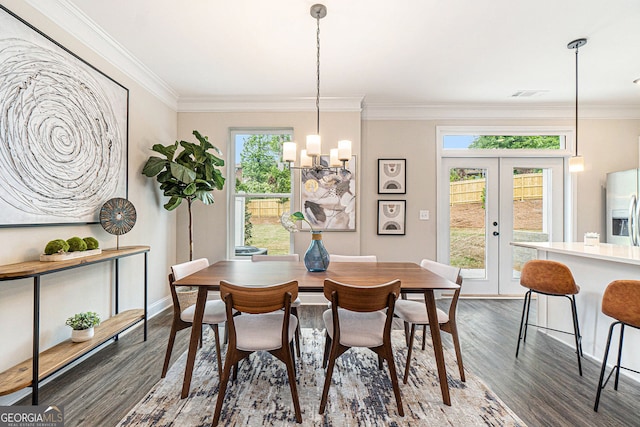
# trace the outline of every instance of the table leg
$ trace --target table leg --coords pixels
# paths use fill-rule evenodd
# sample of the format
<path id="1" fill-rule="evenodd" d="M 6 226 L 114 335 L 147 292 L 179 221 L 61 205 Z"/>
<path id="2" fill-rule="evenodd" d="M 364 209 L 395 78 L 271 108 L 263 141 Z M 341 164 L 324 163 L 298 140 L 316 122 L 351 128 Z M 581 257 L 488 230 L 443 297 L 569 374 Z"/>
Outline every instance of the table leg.
<path id="1" fill-rule="evenodd" d="M 451 406 L 449 390 L 446 373 L 440 330 L 438 321 L 434 290 L 425 290 L 425 300 L 428 316 L 430 329 L 437 367 L 443 401 L 446 405 Z"/>
<path id="2" fill-rule="evenodd" d="M 199 287 L 196 305 L 192 327 L 187 359 L 183 383 L 181 398 L 185 398 L 189 396 L 190 386 L 194 365 L 202 328 L 202 321 L 208 292 L 206 287 Z"/>

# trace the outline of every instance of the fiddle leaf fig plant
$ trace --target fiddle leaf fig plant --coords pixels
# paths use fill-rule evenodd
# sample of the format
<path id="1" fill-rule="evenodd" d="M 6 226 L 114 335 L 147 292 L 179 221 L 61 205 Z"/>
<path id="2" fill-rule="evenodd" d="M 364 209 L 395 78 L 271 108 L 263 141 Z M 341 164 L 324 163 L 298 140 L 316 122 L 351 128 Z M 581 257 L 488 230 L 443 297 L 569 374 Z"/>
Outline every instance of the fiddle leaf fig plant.
<path id="1" fill-rule="evenodd" d="M 144 165 L 142 172 L 146 177 L 155 177 L 159 183 L 164 195 L 169 197 L 169 201 L 163 205 L 166 210 L 171 211 L 175 209 L 186 199 L 188 206 L 189 224 L 190 260 L 193 260 L 193 247 L 192 214 L 191 205 L 194 200 L 199 200 L 208 205 L 214 203 L 213 190 L 222 190 L 225 182 L 220 168 L 224 166 L 224 160 L 217 156 L 222 154 L 219 149 L 210 143 L 207 137 L 194 130 L 193 134 L 200 144 L 186 141 L 177 141 L 173 144 L 166 145 L 158 144 L 153 145 L 152 150 L 165 157 L 151 156 Z M 183 150 L 178 152 L 180 146 Z"/>

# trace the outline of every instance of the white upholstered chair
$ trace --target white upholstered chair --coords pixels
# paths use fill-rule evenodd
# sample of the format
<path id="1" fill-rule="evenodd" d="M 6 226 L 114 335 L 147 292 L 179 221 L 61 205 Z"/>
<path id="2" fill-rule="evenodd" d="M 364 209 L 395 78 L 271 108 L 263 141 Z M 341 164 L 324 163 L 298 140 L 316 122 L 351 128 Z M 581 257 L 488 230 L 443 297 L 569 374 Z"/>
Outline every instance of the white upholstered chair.
<path id="1" fill-rule="evenodd" d="M 252 262 L 280 261 L 299 262 L 299 254 L 284 254 L 282 255 L 252 255 Z M 297 296 L 293 302 L 292 300 L 291 307 L 291 312 L 298 320 L 298 326 L 295 333 L 296 353 L 298 357 L 301 357 L 300 351 L 300 329 L 298 309 L 302 304 L 301 299 Z"/>
<path id="2" fill-rule="evenodd" d="M 330 254 L 330 262 L 377 262 L 377 255 L 342 255 Z"/>
<path id="3" fill-rule="evenodd" d="M 290 313 L 291 301 L 297 297 L 299 284 L 295 281 L 271 286 L 240 286 L 220 281 L 220 296 L 225 302 L 229 339 L 223 372 L 221 378 L 212 426 L 216 426 L 219 421 L 231 370 L 238 362 L 256 351 L 266 351 L 285 363 L 294 406 L 296 422 L 301 424 L 302 420 L 296 382 L 294 359 L 292 348 L 292 337 L 297 327 L 298 319 Z M 234 309 L 243 313 L 239 316 L 233 316 Z"/>
<path id="4" fill-rule="evenodd" d="M 193 322 L 195 311 L 195 301 L 197 294 L 197 290 L 192 290 L 185 292 L 173 283 L 183 278 L 204 268 L 208 267 L 209 263 L 206 258 L 200 258 L 195 260 L 175 265 L 171 267 L 172 271 L 169 275 L 169 284 L 173 302 L 173 308 L 174 314 L 162 372 L 162 379 L 166 376 L 177 331 L 191 327 Z M 221 375 L 222 371 L 222 365 L 218 324 L 226 322 L 225 306 L 222 300 L 207 300 L 203 317 L 203 324 L 209 324 L 213 329 L 215 336 L 216 353 L 218 365 L 218 374 Z"/>
<path id="5" fill-rule="evenodd" d="M 407 342 L 408 348 L 407 359 L 403 382 L 407 383 L 411 358 L 416 325 L 423 325 L 423 340 L 422 349 L 425 350 L 426 327 L 429 323 L 425 302 L 401 299 L 396 302 L 395 314 L 405 322 L 405 333 L 406 335 L 409 323 L 411 327 L 410 335 Z M 457 304 L 460 292 L 460 288 L 455 291 L 447 314 L 442 309 L 437 309 L 437 313 L 440 330 L 451 333 L 454 346 L 461 379 L 465 383 L 465 378 L 464 371 L 455 316 Z M 459 285 L 463 284 L 460 274 L 460 268 L 425 259 L 421 261 L 421 267 L 441 276 Z"/>

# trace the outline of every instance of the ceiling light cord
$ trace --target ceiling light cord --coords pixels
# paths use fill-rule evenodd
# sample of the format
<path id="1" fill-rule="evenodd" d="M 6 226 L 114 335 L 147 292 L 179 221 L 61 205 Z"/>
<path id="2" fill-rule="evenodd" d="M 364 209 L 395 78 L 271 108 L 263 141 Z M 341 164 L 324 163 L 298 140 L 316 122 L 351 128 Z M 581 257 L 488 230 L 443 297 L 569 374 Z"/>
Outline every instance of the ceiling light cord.
<path id="1" fill-rule="evenodd" d="M 317 26 L 316 38 L 317 44 L 317 54 L 316 59 L 317 63 L 316 72 L 316 79 L 317 87 L 316 100 L 317 122 L 317 135 L 320 135 L 320 16 L 319 12 L 316 16 Z"/>
<path id="2" fill-rule="evenodd" d="M 576 154 L 577 157 L 579 153 L 578 150 L 578 75 L 579 77 L 578 68 L 578 63 L 579 65 L 578 58 L 579 46 L 576 46 L 575 51 L 575 134 Z"/>

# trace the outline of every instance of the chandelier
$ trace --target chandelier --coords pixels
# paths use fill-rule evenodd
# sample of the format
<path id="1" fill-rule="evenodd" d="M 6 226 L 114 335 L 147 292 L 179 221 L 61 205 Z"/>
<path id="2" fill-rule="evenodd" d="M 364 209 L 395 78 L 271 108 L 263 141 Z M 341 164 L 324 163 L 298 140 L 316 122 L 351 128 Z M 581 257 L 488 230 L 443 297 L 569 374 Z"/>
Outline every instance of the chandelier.
<path id="1" fill-rule="evenodd" d="M 294 169 L 313 170 L 318 171 L 339 168 L 346 169 L 346 164 L 350 159 L 352 154 L 351 145 L 351 141 L 347 140 L 338 141 L 338 147 L 330 149 L 329 161 L 329 165 L 323 165 L 321 161 L 320 112 L 319 103 L 320 105 L 320 20 L 326 16 L 327 10 L 325 6 L 321 4 L 316 4 L 311 7 L 310 12 L 311 16 L 316 19 L 317 26 L 316 37 L 317 46 L 316 55 L 316 134 L 306 136 L 306 148 L 300 151 L 300 167 L 293 166 L 297 156 L 297 144 L 294 142 L 287 142 L 283 143 L 283 161 L 287 162 L 290 168 Z"/>

